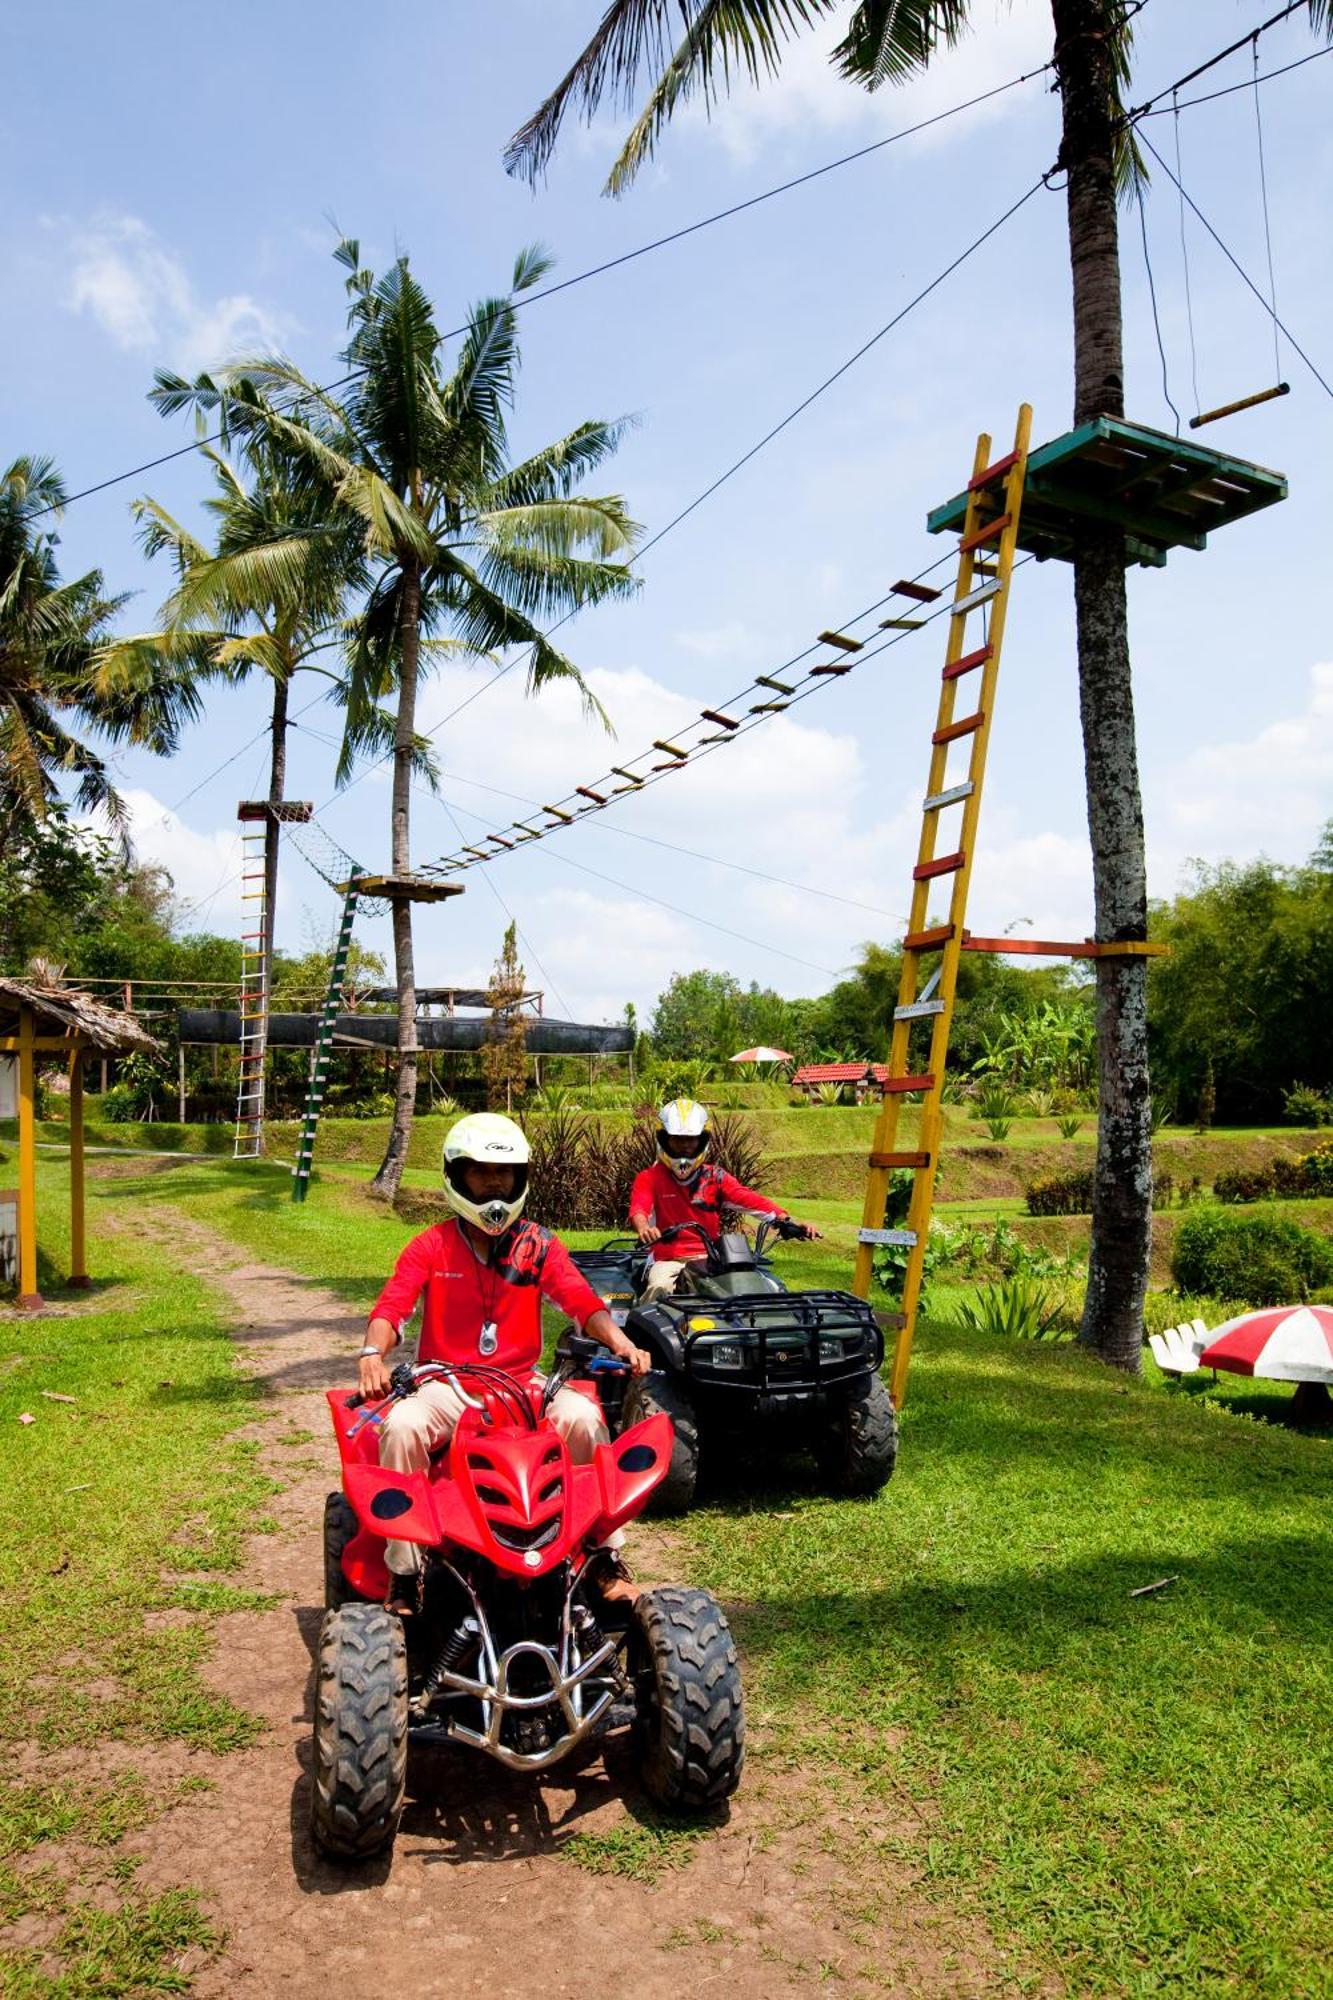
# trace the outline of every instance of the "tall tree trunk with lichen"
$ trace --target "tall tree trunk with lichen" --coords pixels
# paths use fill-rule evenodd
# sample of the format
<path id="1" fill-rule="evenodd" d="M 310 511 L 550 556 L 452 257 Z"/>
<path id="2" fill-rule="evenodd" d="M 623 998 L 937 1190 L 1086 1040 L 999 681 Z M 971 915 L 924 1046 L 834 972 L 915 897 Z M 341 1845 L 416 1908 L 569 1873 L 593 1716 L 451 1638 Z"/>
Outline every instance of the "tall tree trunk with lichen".
<path id="1" fill-rule="evenodd" d="M 1146 963 L 1140 956 L 1096 960 L 1099 1082 L 1099 1120 L 1088 1288 L 1080 1338 L 1110 1364 L 1139 1373 L 1151 1236 L 1151 1133 L 1147 1038 Z M 1067 175 L 1067 212 L 1073 289 L 1076 425 L 1098 414 L 1123 417 L 1124 399 L 1110 27 L 1119 0 L 1052 0 L 1056 67 L 1064 114 L 1060 164 Z M 1129 654 L 1124 534 L 1101 529 L 1080 548 L 1074 563 L 1078 673 L 1098 941 L 1143 939 L 1147 921 L 1146 863 Z"/>
<path id="2" fill-rule="evenodd" d="M 392 923 L 398 1003 L 398 1040 L 399 1062 L 393 1119 L 385 1156 L 371 1184 L 374 1193 L 391 1202 L 396 1197 L 407 1156 L 418 1086 L 415 981 L 411 905 L 404 897 L 392 899 Z M 400 651 L 400 681 L 395 732 L 391 833 L 392 873 L 399 878 L 410 874 L 410 803 L 419 661 L 421 594 L 421 564 L 416 556 L 404 557 L 401 568 Z"/>

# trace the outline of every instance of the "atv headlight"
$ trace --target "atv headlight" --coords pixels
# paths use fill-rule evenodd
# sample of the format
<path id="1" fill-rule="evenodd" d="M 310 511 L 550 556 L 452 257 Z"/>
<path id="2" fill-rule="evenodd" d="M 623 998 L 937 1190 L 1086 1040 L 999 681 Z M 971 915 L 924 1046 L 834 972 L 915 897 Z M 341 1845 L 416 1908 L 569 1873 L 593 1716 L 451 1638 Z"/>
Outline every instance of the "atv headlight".
<path id="1" fill-rule="evenodd" d="M 700 1340 L 698 1344 L 703 1360 L 718 1368 L 739 1370 L 743 1364 L 743 1356 L 740 1344 L 733 1340 L 712 1337 Z"/>
<path id="2" fill-rule="evenodd" d="M 821 1336 L 818 1343 L 819 1353 L 819 1359 L 821 1363 L 837 1362 L 843 1358 L 844 1344 L 840 1339 L 825 1336 Z"/>

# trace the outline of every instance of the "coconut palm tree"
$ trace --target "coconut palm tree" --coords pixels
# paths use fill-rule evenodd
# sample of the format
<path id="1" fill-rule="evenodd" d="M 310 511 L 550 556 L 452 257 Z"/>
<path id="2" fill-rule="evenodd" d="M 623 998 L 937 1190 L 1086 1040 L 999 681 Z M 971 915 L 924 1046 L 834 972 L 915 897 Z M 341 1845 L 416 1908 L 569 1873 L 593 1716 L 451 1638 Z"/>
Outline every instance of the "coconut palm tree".
<path id="1" fill-rule="evenodd" d="M 776 76 L 790 40 L 841 9 L 840 0 L 611 0 L 594 35 L 551 95 L 509 143 L 506 165 L 534 179 L 551 158 L 563 117 L 575 105 L 589 118 L 605 99 L 631 101 L 642 75 L 649 78 L 648 97 L 609 178 L 609 192 L 622 192 L 651 153 L 676 108 L 694 94 L 713 105 L 738 75 Z M 1138 168 L 1120 94 L 1129 77 L 1133 19 L 1142 0 L 1051 0 L 1055 73 L 1063 107 L 1059 166 L 1067 178 L 1067 224 L 1073 284 L 1074 421 L 1124 414 L 1117 187 L 1132 184 Z M 1100 1110 L 1090 1269 L 1082 1337 L 1113 1365 L 1139 1372 L 1150 1242 L 1151 1170 L 1145 962 L 1131 957 L 1096 961 Z M 1090 533 L 1074 559 L 1078 671 L 1098 939 L 1111 941 L 1146 937 L 1147 889 L 1129 654 L 1123 532 Z M 956 43 L 973 11 L 967 0 L 860 0 L 832 57 L 845 77 L 870 89 L 918 74 Z M 1333 0 L 1307 0 L 1312 26 L 1333 36 Z M 683 16 L 684 38 L 671 46 Z"/>
<path id="2" fill-rule="evenodd" d="M 130 743 L 168 756 L 176 748 L 180 725 L 200 712 L 200 696 L 192 676 L 170 661 L 141 659 L 110 674 L 99 664 L 110 621 L 128 600 L 107 595 L 99 569 L 63 583 L 57 570 L 55 525 L 63 510 L 66 492 L 53 462 L 45 457 L 18 457 L 0 476 L 0 838 L 63 809 L 62 782 L 76 780 L 75 802 L 83 811 L 103 810 L 126 856 L 129 852 L 127 811 L 103 758 L 77 733 L 90 728 L 113 742 Z"/>
<path id="3" fill-rule="evenodd" d="M 592 496 L 576 490 L 584 477 L 615 452 L 625 424 L 590 421 L 519 462 L 510 464 L 506 424 L 519 364 L 515 301 L 550 269 L 541 251 L 525 250 L 515 263 L 510 293 L 475 305 L 450 371 L 434 308 L 403 255 L 381 278 L 362 266 L 357 242 L 345 239 L 334 254 L 347 272 L 350 334 L 342 394 L 320 388 L 281 356 L 237 362 L 226 372 L 231 423 L 245 435 L 264 435 L 337 519 L 355 524 L 370 582 L 350 623 L 346 653 L 348 742 L 355 750 L 374 740 L 378 705 L 394 698 L 391 869 L 395 878 L 411 875 L 410 786 L 419 749 L 415 717 L 422 670 L 443 640 L 481 657 L 517 647 L 526 650 L 531 690 L 560 679 L 577 684 L 590 711 L 601 714 L 574 664 L 543 634 L 542 623 L 636 588 L 627 563 L 638 532 L 619 496 Z M 405 1162 L 417 1087 L 416 996 L 410 900 L 392 900 L 400 1059 L 393 1128 L 373 1189 L 392 1200 Z"/>

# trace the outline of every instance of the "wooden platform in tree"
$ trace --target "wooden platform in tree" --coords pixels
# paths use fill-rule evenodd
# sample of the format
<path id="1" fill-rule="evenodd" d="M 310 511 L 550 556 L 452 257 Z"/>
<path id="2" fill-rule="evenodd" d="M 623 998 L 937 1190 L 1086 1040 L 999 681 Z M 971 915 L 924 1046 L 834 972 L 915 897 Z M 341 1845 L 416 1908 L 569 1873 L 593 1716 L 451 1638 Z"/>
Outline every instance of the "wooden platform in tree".
<path id="1" fill-rule="evenodd" d="M 1027 465 L 1017 545 L 1040 559 L 1071 559 L 1092 530 L 1113 526 L 1124 529 L 1128 561 L 1160 568 L 1172 548 L 1205 549 L 1208 534 L 1288 496 L 1283 474 L 1165 433 L 1102 415 L 1032 451 Z M 931 533 L 961 532 L 968 501 L 966 490 L 929 513 L 926 525 Z M 1004 481 L 997 477 L 992 512 L 999 513 Z"/>
<path id="2" fill-rule="evenodd" d="M 366 875 L 357 875 L 354 883 L 346 882 L 337 885 L 339 892 L 346 894 L 353 886 L 359 898 L 373 898 L 389 901 L 402 900 L 417 903 L 433 903 L 464 893 L 464 885 L 443 882 L 422 876 Z"/>

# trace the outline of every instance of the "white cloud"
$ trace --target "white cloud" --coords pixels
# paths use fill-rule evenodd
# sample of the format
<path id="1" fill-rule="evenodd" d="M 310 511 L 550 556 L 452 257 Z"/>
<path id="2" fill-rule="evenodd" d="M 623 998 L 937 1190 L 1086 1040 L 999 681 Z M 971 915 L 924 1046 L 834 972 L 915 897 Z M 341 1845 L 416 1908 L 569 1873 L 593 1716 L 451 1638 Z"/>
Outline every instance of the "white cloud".
<path id="1" fill-rule="evenodd" d="M 974 28 L 953 51 L 944 51 L 926 72 L 903 89 L 886 85 L 874 93 L 844 79 L 830 61 L 831 51 L 846 32 L 845 14 L 816 32 L 798 34 L 783 52 L 780 75 L 764 78 L 753 88 L 738 82 L 729 99 L 708 112 L 699 99 L 691 102 L 676 122 L 704 131 L 734 159 L 747 164 L 771 141 L 793 132 L 893 131 L 922 121 L 1040 66 L 1050 56 L 1050 12 L 1045 0 L 1014 0 L 1011 6 L 997 0 L 992 9 L 977 8 Z M 1017 91 L 968 114 L 970 120 L 1002 117 L 1026 101 Z M 936 143 L 933 131 L 907 143 L 914 146 Z"/>
<path id="2" fill-rule="evenodd" d="M 63 224 L 71 261 L 67 302 L 75 312 L 88 312 L 115 344 L 127 352 L 152 354 L 187 374 L 215 365 L 239 351 L 276 346 L 287 329 L 285 320 L 245 293 L 226 294 L 208 301 L 199 297 L 184 264 L 140 217 L 104 212 L 85 224 Z"/>
<path id="3" fill-rule="evenodd" d="M 1216 859 L 1266 850 L 1277 860 L 1304 860 L 1333 806 L 1333 662 L 1320 662 L 1311 667 L 1308 700 L 1303 712 L 1277 720 L 1247 739 L 1202 746 L 1168 771 L 1165 808 L 1159 811 L 1162 834 L 1180 853 Z"/>
<path id="4" fill-rule="evenodd" d="M 752 628 L 739 619 L 731 619 L 713 627 L 679 631 L 674 635 L 676 643 L 685 651 L 708 661 L 750 661 L 756 658 L 760 650 L 759 638 Z"/>

